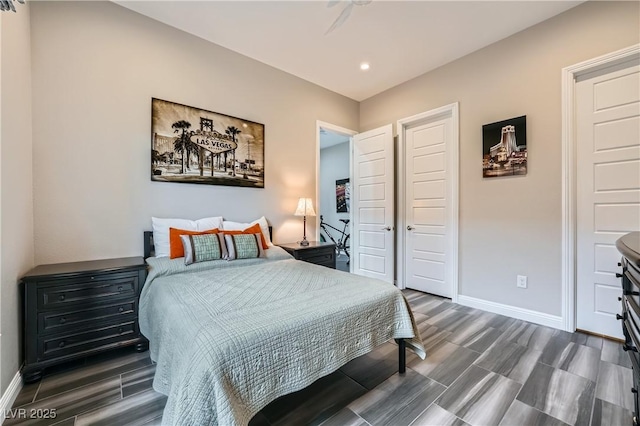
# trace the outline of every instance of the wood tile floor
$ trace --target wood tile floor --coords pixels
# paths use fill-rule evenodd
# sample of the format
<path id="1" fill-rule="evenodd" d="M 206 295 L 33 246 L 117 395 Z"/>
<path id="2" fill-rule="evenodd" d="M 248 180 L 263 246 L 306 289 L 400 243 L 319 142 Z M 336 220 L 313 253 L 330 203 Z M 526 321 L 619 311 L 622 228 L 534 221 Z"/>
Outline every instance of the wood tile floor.
<path id="1" fill-rule="evenodd" d="M 251 422 L 251 426 L 321 424 L 325 426 L 402 425 L 581 425 L 604 426 L 630 425 L 632 406 L 631 392 L 632 374 L 628 357 L 617 343 L 579 333 L 569 333 L 453 304 L 446 299 L 406 290 L 428 352 L 427 360 L 421 360 L 408 351 L 408 369 L 404 376 L 397 375 L 397 347 L 390 342 L 353 361 L 301 391 L 278 399 L 258 413 Z M 160 425 L 165 397 L 152 390 L 154 367 L 147 353 L 138 354 L 130 348 L 59 367 L 38 383 L 24 386 L 13 408 L 34 409 L 56 409 L 56 419 L 7 419 L 3 425 Z"/>
<path id="2" fill-rule="evenodd" d="M 347 272 L 350 272 L 350 268 L 348 263 L 346 262 L 350 259 L 343 253 L 342 253 L 336 257 L 336 269 Z"/>

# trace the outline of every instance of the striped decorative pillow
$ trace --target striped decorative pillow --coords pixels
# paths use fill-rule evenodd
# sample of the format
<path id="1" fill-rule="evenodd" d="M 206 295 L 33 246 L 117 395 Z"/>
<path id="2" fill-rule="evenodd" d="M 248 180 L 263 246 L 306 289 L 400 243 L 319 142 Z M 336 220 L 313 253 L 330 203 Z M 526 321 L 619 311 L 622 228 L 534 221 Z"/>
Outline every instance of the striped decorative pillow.
<path id="1" fill-rule="evenodd" d="M 224 239 L 222 234 L 202 234 L 198 235 L 181 235 L 180 238 L 182 241 L 185 256 L 185 265 L 189 265 L 193 263 L 201 262 L 220 259 L 226 259 L 228 255 Z"/>
<path id="2" fill-rule="evenodd" d="M 184 253 L 183 244 L 180 237 L 182 235 L 193 235 L 210 234 L 214 234 L 219 232 L 218 228 L 202 231 L 193 231 L 178 229 L 170 227 L 169 230 L 169 234 L 170 258 L 172 259 L 182 257 L 184 257 Z"/>
<path id="3" fill-rule="evenodd" d="M 224 237 L 228 253 L 227 260 L 241 259 L 265 257 L 265 252 L 261 240 L 261 233 L 257 233 L 253 234 L 224 234 Z"/>
<path id="4" fill-rule="evenodd" d="M 220 232 L 227 234 L 233 235 L 238 234 L 249 234 L 260 233 L 260 237 L 263 249 L 268 250 L 269 246 L 262 232 L 261 227 L 259 223 L 255 223 L 255 224 L 242 230 L 238 229 L 230 229 L 232 230 L 225 229 L 221 229 Z"/>

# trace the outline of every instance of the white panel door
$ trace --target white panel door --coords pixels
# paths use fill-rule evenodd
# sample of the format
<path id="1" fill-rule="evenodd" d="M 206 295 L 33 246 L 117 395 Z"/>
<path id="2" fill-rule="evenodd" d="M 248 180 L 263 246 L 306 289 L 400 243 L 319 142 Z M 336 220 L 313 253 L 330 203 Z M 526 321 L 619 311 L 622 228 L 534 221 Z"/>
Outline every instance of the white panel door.
<path id="1" fill-rule="evenodd" d="M 447 173 L 448 157 L 452 140 L 452 116 L 436 118 L 426 123 L 405 129 L 406 205 L 406 222 L 407 226 L 405 230 L 406 254 L 405 259 L 406 287 L 446 297 L 452 297 L 451 243 L 447 240 L 452 235 L 449 221 L 451 205 L 448 195 L 450 191 Z"/>
<path id="2" fill-rule="evenodd" d="M 627 232 L 640 230 L 640 68 L 635 61 L 626 68 L 596 75 L 576 83 L 577 126 L 577 219 L 577 266 L 576 270 L 577 288 L 576 298 L 577 328 L 583 330 L 619 338 L 623 338 L 619 321 L 614 316 L 622 311 L 618 298 L 622 293 L 620 279 L 615 276 L 621 256 L 615 248 L 615 241 Z"/>
<path id="3" fill-rule="evenodd" d="M 351 261 L 353 265 L 352 273 L 381 279 L 390 283 L 394 282 L 394 166 L 394 154 L 392 126 L 389 125 L 353 136 L 351 200 L 353 225 L 352 226 L 352 250 Z"/>

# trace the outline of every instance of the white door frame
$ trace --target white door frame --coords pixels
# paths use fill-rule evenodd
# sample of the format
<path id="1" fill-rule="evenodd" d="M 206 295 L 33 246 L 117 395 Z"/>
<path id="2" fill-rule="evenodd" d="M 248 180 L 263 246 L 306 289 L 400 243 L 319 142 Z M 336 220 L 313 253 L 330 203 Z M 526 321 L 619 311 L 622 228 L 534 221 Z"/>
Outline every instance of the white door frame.
<path id="1" fill-rule="evenodd" d="M 320 163 L 320 130 L 323 129 L 349 137 L 349 151 L 350 155 L 349 164 L 349 178 L 351 179 L 353 173 L 351 157 L 352 149 L 352 137 L 359 132 L 352 130 L 329 123 L 318 120 L 316 122 L 316 146 L 315 183 L 316 181 L 315 190 L 315 209 L 317 214 L 319 215 L 320 207 L 319 183 Z M 320 228 L 316 224 L 315 240 L 320 242 Z M 352 212 L 349 210 L 349 216 L 351 222 L 352 220 Z"/>
<path id="2" fill-rule="evenodd" d="M 576 188 L 576 150 L 577 146 L 576 137 L 576 122 L 575 87 L 577 78 L 585 74 L 605 69 L 640 57 L 640 43 L 593 59 L 591 59 L 562 69 L 562 274 L 561 278 L 562 286 L 562 318 L 564 331 L 574 332 L 576 328 L 576 299 L 577 293 L 576 284 L 576 245 L 577 241 L 576 228 L 577 223 L 576 212 L 577 193 Z"/>
<path id="3" fill-rule="evenodd" d="M 450 214 L 447 219 L 451 225 L 451 239 L 453 243 L 451 264 L 453 281 L 451 284 L 452 288 L 452 302 L 457 303 L 458 299 L 458 262 L 459 190 L 459 104 L 456 102 L 448 105 L 401 119 L 397 121 L 399 167 L 396 169 L 403 172 L 397 175 L 398 182 L 396 226 L 397 230 L 397 258 L 396 263 L 398 287 L 402 289 L 406 288 L 405 275 L 405 244 L 404 231 L 407 225 L 405 217 L 405 201 L 406 180 L 404 172 L 406 157 L 405 132 L 407 128 L 421 122 L 435 119 L 439 117 L 452 117 L 452 141 L 450 161 L 447 165 L 447 179 L 451 182 L 449 198 L 451 202 Z"/>

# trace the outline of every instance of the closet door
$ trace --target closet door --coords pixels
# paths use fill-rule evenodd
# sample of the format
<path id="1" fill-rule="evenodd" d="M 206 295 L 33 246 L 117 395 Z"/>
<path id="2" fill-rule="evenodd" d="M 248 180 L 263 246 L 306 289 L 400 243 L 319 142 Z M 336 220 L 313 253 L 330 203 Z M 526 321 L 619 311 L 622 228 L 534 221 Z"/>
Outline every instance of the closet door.
<path id="1" fill-rule="evenodd" d="M 406 287 L 449 298 L 453 296 L 457 278 L 457 138 L 457 103 L 446 107 L 419 115 L 412 120 L 398 123 L 405 149 L 405 181 L 404 230 L 404 281 Z"/>
<path id="2" fill-rule="evenodd" d="M 625 233 L 640 230 L 640 67 L 635 60 L 629 63 L 626 68 L 583 77 L 576 85 L 577 155 L 577 189 L 576 214 L 577 218 L 576 271 L 577 284 L 576 315 L 578 329 L 623 339 L 620 322 L 615 319 L 621 308 L 618 298 L 622 293 L 620 279 L 616 277 L 620 255 L 615 246 L 615 241 Z"/>

